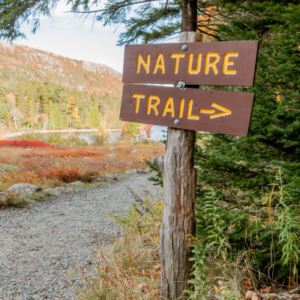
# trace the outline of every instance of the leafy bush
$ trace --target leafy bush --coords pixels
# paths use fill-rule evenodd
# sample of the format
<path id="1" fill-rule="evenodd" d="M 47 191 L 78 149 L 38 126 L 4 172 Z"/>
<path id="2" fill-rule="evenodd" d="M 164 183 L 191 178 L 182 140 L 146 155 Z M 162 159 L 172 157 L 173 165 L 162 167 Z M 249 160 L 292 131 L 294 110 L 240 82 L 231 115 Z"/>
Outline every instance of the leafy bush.
<path id="1" fill-rule="evenodd" d="M 122 134 L 123 136 L 126 135 L 130 137 L 134 137 L 139 134 L 139 129 L 140 125 L 139 123 L 129 122 L 124 122 L 123 126 L 122 127 Z"/>
<path id="2" fill-rule="evenodd" d="M 91 182 L 91 177 L 96 173 L 92 171 L 81 171 L 77 168 L 73 168 L 71 169 L 54 169 L 49 171 L 43 172 L 43 173 L 39 175 L 44 178 L 51 179 L 55 179 L 65 183 L 70 183 L 75 181 L 90 182 Z"/>
<path id="3" fill-rule="evenodd" d="M 251 268 L 256 271 L 257 281 L 257 285 L 266 284 L 276 283 L 284 284 L 296 282 L 298 277 L 300 250 L 300 205 L 291 197 L 283 183 L 280 169 L 275 179 L 276 183 L 272 185 L 272 193 L 267 197 L 261 201 L 249 202 L 241 200 L 237 205 L 221 200 L 213 189 L 205 190 L 205 198 L 198 198 L 197 212 L 196 215 L 197 221 L 197 243 L 195 243 L 195 267 L 195 272 L 203 272 L 203 260 L 214 252 L 214 258 L 218 257 L 225 262 L 232 259 L 236 260 L 239 256 L 238 262 L 241 267 L 251 263 Z"/>
<path id="4" fill-rule="evenodd" d="M 97 146 L 103 146 L 107 144 L 108 142 L 108 136 L 109 138 L 108 134 L 103 133 L 99 132 L 96 133 L 94 133 L 91 137 L 93 146 L 94 145 Z"/>

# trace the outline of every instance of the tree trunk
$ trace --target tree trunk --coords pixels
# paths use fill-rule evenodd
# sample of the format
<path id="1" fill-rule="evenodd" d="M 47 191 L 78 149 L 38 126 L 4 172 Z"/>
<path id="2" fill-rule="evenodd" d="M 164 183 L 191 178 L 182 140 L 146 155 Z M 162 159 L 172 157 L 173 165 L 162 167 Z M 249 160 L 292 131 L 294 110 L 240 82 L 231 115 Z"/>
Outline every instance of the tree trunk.
<path id="1" fill-rule="evenodd" d="M 182 20 L 181 25 L 181 29 L 182 33 L 185 32 L 195 32 L 197 28 L 197 0 L 182 0 L 181 2 Z"/>
<path id="2" fill-rule="evenodd" d="M 195 194 L 196 174 L 194 168 L 194 155 L 195 131 L 169 128 L 168 133 L 166 152 L 164 157 L 158 158 L 154 158 L 153 163 L 159 167 L 163 174 L 164 194 L 164 208 L 162 225 L 160 235 L 161 281 L 161 294 L 160 299 L 169 299 L 173 300 L 178 299 L 184 294 L 183 291 L 189 288 L 188 280 L 191 279 L 192 263 L 188 260 L 191 256 L 190 245 L 188 238 L 189 235 L 195 236 Z M 197 42 L 202 41 L 202 35 L 198 32 L 182 32 L 180 38 L 180 42 Z"/>

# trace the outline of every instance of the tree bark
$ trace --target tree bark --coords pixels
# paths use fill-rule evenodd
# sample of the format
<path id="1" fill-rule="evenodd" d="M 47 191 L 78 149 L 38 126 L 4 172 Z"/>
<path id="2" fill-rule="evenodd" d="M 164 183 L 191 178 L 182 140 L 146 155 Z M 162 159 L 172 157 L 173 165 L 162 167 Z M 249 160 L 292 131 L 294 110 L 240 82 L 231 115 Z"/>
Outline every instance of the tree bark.
<path id="1" fill-rule="evenodd" d="M 159 167 L 163 174 L 164 194 L 164 208 L 162 224 L 160 235 L 161 282 L 160 299 L 169 299 L 173 300 L 178 299 L 184 295 L 183 291 L 189 288 L 188 280 L 191 279 L 192 264 L 189 259 L 192 255 L 188 238 L 189 235 L 195 236 L 195 194 L 196 174 L 194 168 L 194 155 L 195 131 L 169 128 L 168 132 L 166 152 L 164 158 L 153 158 L 153 163 Z M 180 38 L 180 42 L 197 42 L 202 40 L 202 35 L 197 32 L 182 32 Z"/>
<path id="2" fill-rule="evenodd" d="M 181 31 L 184 32 L 195 32 L 197 28 L 197 0 L 182 0 L 181 3 L 182 18 L 181 27 Z"/>

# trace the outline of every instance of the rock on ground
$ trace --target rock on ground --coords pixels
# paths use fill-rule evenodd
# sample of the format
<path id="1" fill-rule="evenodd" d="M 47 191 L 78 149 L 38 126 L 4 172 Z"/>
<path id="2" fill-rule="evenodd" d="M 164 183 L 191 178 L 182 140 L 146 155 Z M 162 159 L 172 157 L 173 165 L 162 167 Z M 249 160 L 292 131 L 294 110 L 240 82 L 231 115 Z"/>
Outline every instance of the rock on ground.
<path id="1" fill-rule="evenodd" d="M 30 184 L 22 183 L 17 183 L 19 184 L 15 184 L 6 190 L 6 192 L 12 192 L 16 194 L 25 195 L 29 195 L 42 190 L 42 188 L 38 186 Z"/>
<path id="2" fill-rule="evenodd" d="M 141 174 L 145 174 L 149 172 L 151 170 L 149 169 L 144 169 L 146 170 L 140 169 L 135 170 L 137 171 L 137 173 Z"/>
<path id="3" fill-rule="evenodd" d="M 137 170 L 136 169 L 132 169 L 134 170 L 125 171 L 125 173 L 130 175 L 138 173 L 137 172 Z"/>
<path id="4" fill-rule="evenodd" d="M 105 179 L 101 177 L 97 176 L 91 176 L 91 180 L 95 182 L 100 182 L 105 181 Z"/>
<path id="5" fill-rule="evenodd" d="M 22 208 L 15 208 L 0 211 L 0 299 L 10 300 L 15 299 L 21 300 L 42 299 L 62 299 L 75 300 L 78 290 L 83 288 L 86 279 L 95 272 L 96 267 L 99 263 L 94 256 L 98 250 L 97 243 L 102 247 L 110 243 L 116 236 L 121 234 L 120 230 L 107 215 L 112 213 L 120 215 L 125 214 L 125 209 L 130 207 L 130 203 L 134 201 L 128 188 L 138 195 L 142 197 L 144 190 L 148 190 L 150 194 L 156 197 L 161 197 L 161 187 L 152 185 L 147 179 L 149 174 L 135 174 L 121 181 L 116 181 L 108 185 L 92 189 L 86 189 L 82 191 L 63 194 L 56 198 L 49 198 L 43 202 Z"/>
<path id="6" fill-rule="evenodd" d="M 76 181 L 69 184 L 71 186 L 81 185 L 84 185 L 84 182 L 78 181 Z"/>
<path id="7" fill-rule="evenodd" d="M 137 153 L 142 151 L 139 149 L 135 149 L 131 152 L 132 154 Z"/>
<path id="8" fill-rule="evenodd" d="M 116 180 L 117 178 L 117 176 L 113 174 L 107 174 L 106 176 L 105 174 L 105 179 Z"/>

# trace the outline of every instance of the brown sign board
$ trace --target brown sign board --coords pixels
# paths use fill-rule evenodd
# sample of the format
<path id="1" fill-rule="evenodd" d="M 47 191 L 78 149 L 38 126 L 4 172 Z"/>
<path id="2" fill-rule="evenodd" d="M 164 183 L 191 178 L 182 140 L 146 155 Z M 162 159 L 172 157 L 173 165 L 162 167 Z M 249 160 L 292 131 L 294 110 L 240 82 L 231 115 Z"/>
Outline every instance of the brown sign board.
<path id="1" fill-rule="evenodd" d="M 254 98 L 254 93 L 247 93 L 197 89 L 188 89 L 181 90 L 175 87 L 165 87 L 148 85 L 132 84 L 124 84 L 123 90 L 120 120 L 134 122 L 166 126 L 176 128 L 201 131 L 240 136 L 247 136 L 248 132 Z"/>
<path id="2" fill-rule="evenodd" d="M 231 42 L 187 43 L 152 44 L 132 45 L 125 45 L 125 53 L 123 73 L 123 82 L 130 83 L 150 83 L 175 84 L 179 81 L 183 81 L 186 85 L 206 85 L 239 86 L 253 86 L 256 65 L 258 46 L 258 41 L 235 41 Z M 185 52 L 182 48 L 185 44 L 188 48 Z"/>

